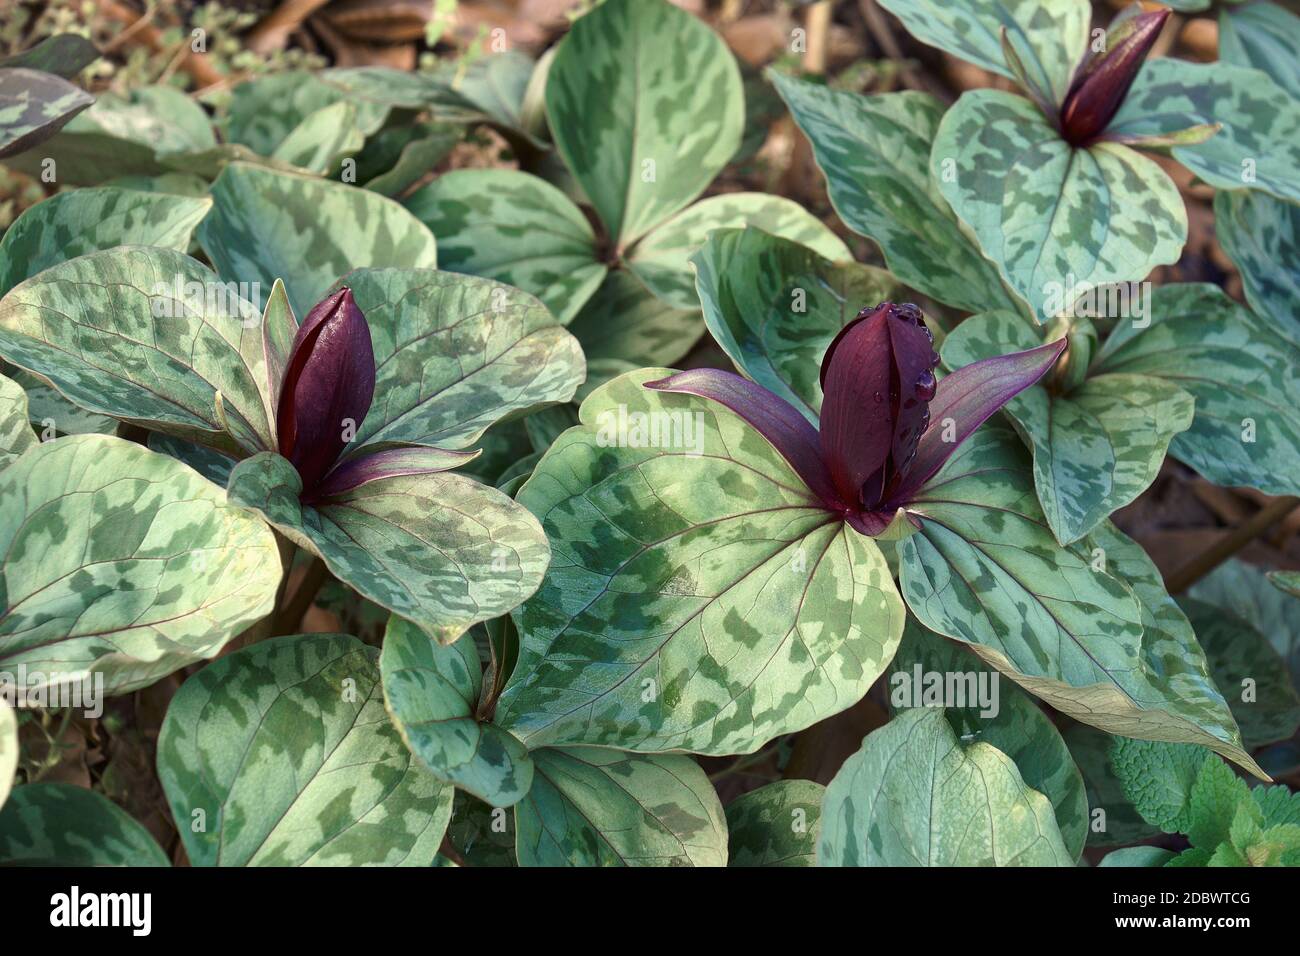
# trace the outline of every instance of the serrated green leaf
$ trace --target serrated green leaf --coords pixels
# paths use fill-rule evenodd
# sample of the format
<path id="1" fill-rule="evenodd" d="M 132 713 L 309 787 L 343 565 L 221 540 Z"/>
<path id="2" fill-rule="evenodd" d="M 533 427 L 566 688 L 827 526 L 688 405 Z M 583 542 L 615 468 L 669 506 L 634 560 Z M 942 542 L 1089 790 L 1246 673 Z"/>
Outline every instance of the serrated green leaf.
<path id="1" fill-rule="evenodd" d="M 962 446 L 908 507 L 921 528 L 901 545 L 901 591 L 913 613 L 928 628 L 968 644 L 984 661 L 1064 713 L 1104 730 L 1128 736 L 1205 744 L 1254 771 L 1259 770 L 1241 748 L 1239 734 L 1227 706 L 1209 676 L 1208 668 L 1189 624 L 1164 591 L 1158 572 L 1139 546 L 1106 523 L 1072 549 L 1058 546 L 1035 500 L 1023 447 L 1006 431 L 985 426 Z"/>
<path id="2" fill-rule="evenodd" d="M 1134 137 L 1156 135 L 1203 124 L 1222 124 L 1219 131 L 1201 144 L 1174 146 L 1173 156 L 1201 179 L 1218 189 L 1255 189 L 1292 202 L 1300 201 L 1300 103 L 1265 72 L 1224 62 L 1192 63 L 1169 56 L 1146 61 L 1107 131 L 1108 136 Z"/>
<path id="3" fill-rule="evenodd" d="M 792 779 L 778 781 L 749 792 L 733 800 L 725 809 L 729 838 L 729 867 L 808 867 L 816 865 L 816 843 L 825 787 L 812 781 Z"/>
<path id="4" fill-rule="evenodd" d="M 632 368 L 667 366 L 684 358 L 704 332 L 699 310 L 674 308 L 652 293 L 641 280 L 627 270 L 611 270 L 567 327 L 580 342 L 588 362 L 589 380 L 602 363 L 618 370 L 605 376 L 605 381 Z"/>
<path id="5" fill-rule="evenodd" d="M 578 19 L 560 43 L 546 80 L 545 101 L 549 127 L 560 155 L 593 204 L 609 235 L 621 250 L 698 197 L 738 149 L 743 128 L 744 102 L 739 69 L 723 41 L 698 19 L 663 0 L 607 0 Z"/>
<path id="6" fill-rule="evenodd" d="M 857 702 L 884 669 L 902 632 L 902 606 L 876 544 L 827 514 L 771 445 L 732 411 L 695 397 L 647 390 L 643 383 L 672 373 L 648 368 L 622 376 L 593 393 L 582 405 L 582 426 L 568 431 L 552 446 L 517 497 L 540 518 L 554 548 L 553 564 L 540 592 L 514 615 L 523 641 L 517 666 L 494 718 L 531 746 L 588 743 L 646 752 L 682 750 L 713 754 L 750 753 L 775 736 L 802 729 Z M 657 416 L 662 438 L 627 431 L 619 448 L 618 421 L 631 413 Z M 677 440 L 665 423 L 678 422 Z"/>
<path id="7" fill-rule="evenodd" d="M 49 139 L 74 117 L 93 103 L 95 99 L 83 90 L 57 75 L 26 68 L 0 67 L 0 158 L 6 158 L 28 150 Z"/>
<path id="8" fill-rule="evenodd" d="M 586 372 L 579 343 L 558 324 L 550 312 L 531 295 L 490 280 L 431 270 L 363 269 L 349 274 L 346 280 L 369 325 L 376 364 L 376 400 L 358 430 L 352 448 L 402 442 L 461 448 L 474 443 L 493 422 L 550 404 L 568 402 Z"/>
<path id="9" fill-rule="evenodd" d="M 455 473 L 403 475 L 368 482 L 313 507 L 300 504 L 301 481 L 291 463 L 278 455 L 263 452 L 239 463 L 230 476 L 230 500 L 259 512 L 283 534 L 320 557 L 333 574 L 368 599 L 408 619 L 444 644 L 456 640 L 469 625 L 510 611 L 535 591 L 546 569 L 550 552 L 544 534 L 532 515 L 503 494 Z"/>
<path id="10" fill-rule="evenodd" d="M 593 747 L 544 748 L 533 753 L 537 773 L 528 796 L 516 806 L 517 852 L 520 866 L 725 866 L 727 861 L 727 826 L 721 805 L 704 771 L 691 758 L 679 755 L 640 755 Z"/>
<path id="11" fill-rule="evenodd" d="M 896 713 L 923 705 L 922 690 L 926 674 L 955 675 L 963 679 L 962 692 L 968 694 L 964 707 L 951 702 L 944 708 L 948 722 L 965 747 L 976 741 L 990 744 L 1012 760 L 1026 784 L 1050 799 L 1061 837 L 1073 859 L 1078 859 L 1086 841 L 1089 819 L 1083 779 L 1055 725 L 1033 699 L 1009 682 L 1002 684 L 996 671 L 982 665 L 978 658 L 953 641 L 947 641 L 923 627 L 909 616 L 900 648 L 890 668 L 891 703 Z M 991 700 L 980 700 L 966 692 L 979 686 L 979 681 L 987 681 Z"/>
<path id="12" fill-rule="evenodd" d="M 977 742 L 965 747 L 939 709 L 922 708 L 905 712 L 865 738 L 861 749 L 846 761 L 826 790 L 817 855 L 821 866 L 1073 866 L 1074 858 L 1063 844 L 1049 799 L 1026 784 L 1013 761 L 989 743 Z"/>
<path id="13" fill-rule="evenodd" d="M 1127 796 L 1113 764 L 1112 747 L 1116 737 L 1083 724 L 1075 724 L 1064 731 L 1063 737 L 1084 779 L 1090 818 L 1088 837 L 1088 846 L 1111 847 L 1138 842 L 1157 835 L 1160 831 L 1143 820 Z"/>
<path id="14" fill-rule="evenodd" d="M 1187 813 L 1187 834 L 1193 846 L 1202 849 L 1212 850 L 1229 840 L 1231 824 L 1240 805 L 1254 806 L 1247 784 L 1236 775 L 1228 764 L 1210 753 L 1205 758 L 1190 794 Z"/>
<path id="15" fill-rule="evenodd" d="M 84 408 L 225 449 L 270 447 L 270 427 L 257 385 L 263 363 L 259 312 L 240 295 L 239 287 L 224 283 L 199 262 L 174 250 L 140 247 L 120 247 L 61 262 L 13 288 L 0 302 L 0 355 L 48 380 L 67 397 Z M 224 407 L 224 421 L 216 410 L 218 392 Z"/>
<path id="16" fill-rule="evenodd" d="M 1277 333 L 1272 324 L 1229 299 L 1220 288 L 1205 283 L 1158 286 L 1149 297 L 1147 323 L 1121 322 L 1094 361 L 1093 374 L 1126 373 L 1167 380 L 1190 392 L 1197 401 L 1192 427 L 1173 437 L 1171 452 L 1217 485 L 1253 487 L 1270 494 L 1300 494 L 1300 363 L 1295 362 L 1295 345 Z"/>
<path id="17" fill-rule="evenodd" d="M 432 269 L 437 267 L 434 235 L 399 204 L 375 193 L 311 177 L 273 171 L 242 163 L 228 164 L 211 188 L 215 207 L 198 229 L 198 239 L 219 273 L 229 280 L 261 283 L 261 308 L 276 278 L 283 280 L 295 315 L 304 316 L 338 278 L 354 269 L 369 267 Z"/>
<path id="18" fill-rule="evenodd" d="M 533 781 L 533 761 L 523 746 L 509 733 L 475 716 L 482 691 L 482 667 L 473 639 L 462 639 L 443 647 L 409 622 L 396 617 L 389 619 L 380 660 L 384 698 L 390 717 L 409 748 L 436 777 L 453 784 L 498 807 L 512 806 L 525 796 Z"/>
<path id="19" fill-rule="evenodd" d="M 161 728 L 158 744 L 158 773 L 191 864 L 198 866 L 264 865 L 269 866 L 346 865 L 429 866 L 444 835 L 452 809 L 452 789 L 428 774 L 410 754 L 383 709 L 377 651 L 346 635 L 313 634 L 274 638 L 223 657 L 187 680 L 173 698 Z"/>
<path id="20" fill-rule="evenodd" d="M 193 231 L 211 207 L 211 200 L 161 193 L 149 193 L 112 187 L 82 189 L 61 193 L 26 210 L 4 234 L 0 242 L 0 295 L 45 269 L 84 254 L 123 245 L 153 246 L 187 252 Z"/>
<path id="21" fill-rule="evenodd" d="M 862 309 L 895 298 L 901 287 L 892 276 L 880 269 L 851 262 L 833 263 L 807 246 L 752 228 L 717 230 L 693 258 L 705 320 L 714 338 L 744 375 L 794 405 L 816 424 L 822 396 L 818 371 L 830 340 Z"/>
<path id="22" fill-rule="evenodd" d="M 1192 395 L 1170 382 L 1130 373 L 1089 376 L 1080 386 L 1064 392 L 1037 384 L 1016 396 L 1004 407 L 1031 444 L 1037 498 L 1056 539 L 1067 546 L 1086 535 L 1115 511 L 1135 500 L 1157 478 L 1171 440 L 1192 424 L 1195 403 Z M 995 312 L 970 317 L 944 339 L 942 353 L 945 363 L 953 370 L 982 359 L 1041 346 L 1042 335 L 1014 313 Z"/>
<path id="23" fill-rule="evenodd" d="M 1074 67 L 1085 51 L 1091 19 L 1091 5 L 1084 0 L 972 0 L 959 4 L 935 0 L 880 0 L 880 5 L 900 18 L 907 30 L 923 42 L 1003 76 L 1015 79 L 1003 56 L 1001 31 L 1008 31 L 1033 83 L 1051 94 L 1056 105 L 1063 101 Z"/>
<path id="24" fill-rule="evenodd" d="M 1032 102 L 1017 95 L 995 90 L 968 90 L 944 116 L 936 134 L 930 161 L 930 171 L 944 197 L 1012 289 L 1030 304 L 1039 322 L 1047 320 L 1068 304 L 1069 289 L 1142 280 L 1157 266 L 1177 261 L 1187 237 L 1187 214 L 1176 186 L 1155 162 L 1118 143 L 1101 142 L 1082 150 L 1071 147 Z"/>
<path id="25" fill-rule="evenodd" d="M 85 867 L 114 866 L 168 867 L 169 861 L 150 833 L 123 810 L 97 792 L 64 783 L 32 783 L 14 789 L 0 811 L 0 865 Z"/>
<path id="26" fill-rule="evenodd" d="M 444 269 L 497 279 L 538 296 L 563 324 L 567 324 L 597 289 L 608 270 L 597 248 L 596 237 L 581 210 L 553 185 L 527 173 L 504 169 L 461 169 L 442 175 L 404 201 L 408 209 L 440 238 L 440 258 Z"/>
<path id="27" fill-rule="evenodd" d="M 1017 307 L 1000 280 L 996 269 L 962 233 L 957 221 L 928 171 L 932 144 L 945 108 L 931 95 L 912 91 L 864 97 L 792 79 L 775 72 L 769 74 L 798 124 L 811 143 L 836 212 L 848 227 L 878 243 L 891 272 L 906 284 L 939 301 L 968 312 Z"/>
<path id="28" fill-rule="evenodd" d="M 29 420 L 27 395 L 18 383 L 0 374 L 0 471 L 29 448 L 37 444 L 37 439 Z"/>
<path id="29" fill-rule="evenodd" d="M 1221 190 L 1216 193 L 1214 203 L 1216 235 L 1223 249 L 1240 271 L 1247 301 L 1259 317 L 1295 342 L 1300 343 L 1300 205 L 1277 199 L 1261 192 L 1241 190 Z"/>
<path id="30" fill-rule="evenodd" d="M 626 260 L 628 268 L 639 276 L 649 289 L 668 304 L 680 309 L 696 309 L 701 305 L 690 261 L 714 230 L 752 227 L 797 243 L 832 261 L 852 261 L 850 250 L 831 230 L 797 203 L 779 196 L 741 192 L 713 196 L 696 203 L 654 229 L 633 247 Z"/>
<path id="31" fill-rule="evenodd" d="M 0 665 L 73 681 L 102 672 L 108 694 L 122 693 L 144 686 L 192 662 L 213 657 L 229 639 L 271 611 L 280 577 L 280 560 L 272 534 L 257 518 L 228 503 L 224 492 L 174 460 L 117 438 L 86 434 L 38 444 L 0 474 L 0 550 L 5 556 L 0 587 L 5 609 L 0 618 Z"/>
<path id="32" fill-rule="evenodd" d="M 1192 744 L 1180 744 L 1115 737 L 1111 749 L 1111 763 L 1127 797 L 1145 821 L 1167 833 L 1187 833 L 1191 818 L 1191 797 L 1197 778 L 1209 755 L 1204 747 Z"/>

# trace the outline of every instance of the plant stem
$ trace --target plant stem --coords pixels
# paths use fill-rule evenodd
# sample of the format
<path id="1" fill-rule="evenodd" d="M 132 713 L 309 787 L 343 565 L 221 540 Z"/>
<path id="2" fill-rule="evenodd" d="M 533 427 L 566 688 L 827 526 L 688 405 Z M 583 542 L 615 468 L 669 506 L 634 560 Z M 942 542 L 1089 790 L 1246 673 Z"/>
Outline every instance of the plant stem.
<path id="1" fill-rule="evenodd" d="M 318 557 L 313 556 L 298 586 L 287 600 L 281 603 L 272 620 L 271 631 L 272 636 L 296 633 L 300 627 L 302 619 L 314 600 L 327 575 L 327 570 L 322 560 Z"/>
<path id="2" fill-rule="evenodd" d="M 1300 505 L 1300 497 L 1284 496 L 1272 501 L 1234 529 L 1221 537 L 1213 544 L 1167 577 L 1166 586 L 1170 594 L 1180 593 L 1209 573 L 1238 551 L 1276 523 L 1282 520 Z"/>

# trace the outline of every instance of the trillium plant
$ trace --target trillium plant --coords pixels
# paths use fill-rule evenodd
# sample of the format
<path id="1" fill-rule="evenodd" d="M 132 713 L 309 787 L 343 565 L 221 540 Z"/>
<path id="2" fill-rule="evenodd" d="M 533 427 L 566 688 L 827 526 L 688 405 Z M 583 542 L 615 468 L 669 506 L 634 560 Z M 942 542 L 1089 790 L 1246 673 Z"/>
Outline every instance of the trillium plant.
<path id="1" fill-rule="evenodd" d="M 1300 866 L 1300 543 L 1293 514 L 1300 496 L 1300 18 L 1271 2 L 1108 5 L 1078 0 L 879 0 L 878 4 L 777 5 L 799 43 L 736 61 L 734 17 L 657 0 L 580 3 L 571 19 L 459 48 L 463 31 L 426 32 L 418 68 L 331 64 L 318 69 L 195 51 L 139 79 L 130 28 L 104 54 L 82 36 L 43 36 L 44 20 L 1 32 L 0 85 L 0 165 L 22 187 L 0 221 L 0 863 L 157 866 Z M 829 11 L 839 42 L 801 47 Z M 1187 26 L 1213 16 L 1217 50 Z M 870 77 L 833 53 L 851 40 Z M 310 24 L 347 24 L 326 6 Z"/>

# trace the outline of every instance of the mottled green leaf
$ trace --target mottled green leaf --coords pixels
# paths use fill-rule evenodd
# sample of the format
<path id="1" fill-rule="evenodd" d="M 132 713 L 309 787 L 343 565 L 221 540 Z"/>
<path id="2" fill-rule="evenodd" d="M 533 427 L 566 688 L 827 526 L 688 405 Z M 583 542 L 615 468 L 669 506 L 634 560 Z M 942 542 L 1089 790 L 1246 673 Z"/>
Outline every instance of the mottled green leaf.
<path id="1" fill-rule="evenodd" d="M 533 124 L 527 115 L 525 103 L 535 67 L 534 61 L 524 52 L 509 49 L 486 51 L 481 56 L 447 64 L 442 72 L 435 73 L 434 91 L 429 102 L 436 116 L 446 110 L 467 112 L 466 120 L 485 121 L 495 126 L 513 142 L 521 139 L 531 147 L 541 148 L 545 145 L 537 139 Z"/>
<path id="2" fill-rule="evenodd" d="M 482 691 L 482 667 L 474 640 L 465 638 L 444 647 L 406 620 L 392 617 L 387 627 L 380 661 L 384 698 L 389 714 L 408 747 L 436 777 L 456 785 L 498 807 L 514 805 L 527 793 L 533 778 L 533 762 L 524 747 L 508 732 L 478 719 L 476 712 Z"/>
<path id="3" fill-rule="evenodd" d="M 723 41 L 698 19 L 663 0 L 607 0 L 577 20 L 559 45 L 545 88 L 546 114 L 558 151 L 592 203 L 606 229 L 621 250 L 698 197 L 738 149 L 743 127 L 744 103 L 739 69 Z"/>
<path id="4" fill-rule="evenodd" d="M 1150 297 L 1146 323 L 1124 322 L 1117 326 L 1093 364 L 1095 373 L 1126 373 L 1167 380 L 1196 396 L 1195 416 L 1191 428 L 1173 437 L 1171 452 L 1217 485 L 1253 487 L 1270 494 L 1300 494 L 1300 364 L 1295 361 L 1296 346 L 1278 333 L 1272 322 L 1234 303 L 1220 288 L 1206 283 L 1158 286 Z"/>
<path id="5" fill-rule="evenodd" d="M 1222 128 L 1203 143 L 1173 147 L 1173 156 L 1204 181 L 1219 189 L 1256 189 L 1293 202 L 1300 201 L 1300 102 L 1263 71 L 1222 62 L 1194 63 L 1170 57 L 1146 61 L 1108 130 L 1108 136 L 1135 137 L 1159 135 L 1201 124 L 1222 124 Z"/>
<path id="6" fill-rule="evenodd" d="M 566 325 L 599 286 L 607 270 L 597 249 L 595 236 L 582 211 L 554 186 L 530 174 L 506 169 L 463 169 L 444 174 L 409 197 L 404 205 L 438 237 L 441 263 L 448 270 L 497 279 L 536 295 Z"/>
<path id="7" fill-rule="evenodd" d="M 213 657 L 229 639 L 271 611 L 281 571 L 274 537 L 261 521 L 227 502 L 225 492 L 174 460 L 111 436 L 83 435 L 41 443 L 0 473 L 0 553 L 4 556 L 0 588 L 5 607 L 0 619 L 0 666 L 9 669 L 21 664 L 31 671 L 71 681 L 102 672 L 108 693 L 123 693 L 143 686 L 194 661 Z"/>
<path id="8" fill-rule="evenodd" d="M 63 33 L 45 38 L 34 46 L 11 56 L 0 58 L 0 68 L 23 68 L 52 73 L 70 80 L 101 55 L 91 40 L 83 36 L 71 33 Z"/>
<path id="9" fill-rule="evenodd" d="M 566 432 L 549 450 L 517 497 L 540 518 L 554 550 L 554 562 L 539 593 L 514 615 L 522 640 L 518 665 L 498 705 L 495 720 L 532 746 L 587 743 L 645 752 L 676 750 L 721 754 L 752 752 L 777 735 L 798 731 L 857 702 L 883 670 L 902 632 L 902 606 L 877 545 L 829 515 L 770 444 L 738 416 L 721 406 L 692 396 L 648 390 L 642 384 L 672 373 L 648 368 L 622 376 L 593 393 L 581 407 L 582 426 Z"/>
<path id="10" fill-rule="evenodd" d="M 1214 204 L 1216 234 L 1220 245 L 1240 271 L 1246 298 L 1252 308 L 1265 322 L 1295 342 L 1300 343 L 1300 205 L 1254 191 L 1221 190 L 1216 193 Z"/>
<path id="11" fill-rule="evenodd" d="M 344 157 L 349 156 L 362 148 L 366 140 L 358 127 L 358 109 L 353 103 L 341 101 L 311 113 L 277 146 L 271 158 L 317 173 L 323 174 L 333 170 Z"/>
<path id="12" fill-rule="evenodd" d="M 331 80 L 331 72 L 286 71 L 263 76 L 235 85 L 232 89 L 224 123 L 227 142 L 244 145 L 264 157 L 275 155 L 284 142 L 311 119 L 320 115 L 320 111 L 343 104 L 351 105 L 350 125 L 362 138 L 376 132 L 383 123 L 389 111 L 388 105 Z"/>
<path id="13" fill-rule="evenodd" d="M 701 200 L 656 228 L 633 247 L 627 259 L 627 265 L 656 295 L 675 308 L 696 309 L 701 305 L 690 260 L 714 230 L 753 227 L 802 245 L 832 261 L 852 260 L 852 256 L 847 247 L 831 230 L 795 202 L 781 197 L 758 193 L 729 193 Z"/>
<path id="14" fill-rule="evenodd" d="M 443 160 L 462 139 L 464 131 L 458 126 L 428 122 L 390 130 L 395 138 L 400 138 L 401 147 L 385 166 L 384 171 L 363 182 L 365 188 L 390 197 L 396 197 L 404 193 Z M 367 154 L 363 152 L 358 158 L 359 169 Z"/>
<path id="15" fill-rule="evenodd" d="M 1274 2 L 1253 2 L 1222 8 L 1219 18 L 1219 58 L 1221 62 L 1259 69 L 1267 73 L 1294 97 L 1300 98 L 1300 17 Z"/>
<path id="16" fill-rule="evenodd" d="M 829 194 L 838 215 L 849 228 L 878 242 L 890 271 L 906 284 L 939 301 L 971 313 L 997 307 L 1016 308 L 1015 301 L 1005 289 L 994 267 L 965 236 L 928 170 L 932 144 L 945 108 L 930 94 L 911 92 L 864 96 L 791 79 L 774 72 L 769 74 L 798 124 L 811 143 L 817 163 L 826 177 Z"/>
<path id="17" fill-rule="evenodd" d="M 822 396 L 819 373 L 823 355 L 832 338 L 862 309 L 895 298 L 901 286 L 885 271 L 851 262 L 833 263 L 806 246 L 753 228 L 717 230 L 693 259 L 706 323 L 714 338 L 744 375 L 797 407 L 816 424 Z"/>
<path id="18" fill-rule="evenodd" d="M 704 326 L 698 308 L 680 309 L 670 306 L 650 291 L 641 280 L 627 270 L 618 269 L 609 272 L 596 290 L 569 324 L 568 329 L 580 342 L 589 367 L 589 378 L 594 375 L 599 363 L 618 362 L 624 366 L 616 375 L 631 368 L 667 366 L 684 357 L 704 333 Z"/>
<path id="19" fill-rule="evenodd" d="M 147 830 L 123 810 L 95 791 L 63 783 L 32 783 L 14 789 L 0 811 L 0 865 L 81 867 L 124 866 L 164 867 L 170 865 L 167 857 Z"/>
<path id="20" fill-rule="evenodd" d="M 1063 843 L 1049 799 L 1026 784 L 1012 759 L 987 742 L 978 741 L 967 745 L 958 738 L 941 710 L 925 708 L 905 712 L 866 737 L 860 750 L 846 761 L 826 790 L 817 855 L 821 866 L 1072 866 L 1075 860 Z"/>
<path id="21" fill-rule="evenodd" d="M 456 790 L 452 816 L 448 827 L 447 838 L 463 857 L 469 867 L 499 868 L 516 866 L 514 816 L 501 809 L 495 808 L 463 791 Z"/>
<path id="22" fill-rule="evenodd" d="M 27 395 L 21 386 L 10 378 L 0 375 L 0 471 L 38 441 L 29 420 Z"/>
<path id="23" fill-rule="evenodd" d="M 537 773 L 528 796 L 516 807 L 517 853 L 520 866 L 725 866 L 727 861 L 727 829 L 722 807 L 705 773 L 691 758 L 679 755 L 639 755 L 592 747 L 546 748 L 533 753 Z"/>
<path id="24" fill-rule="evenodd" d="M 347 281 L 370 326 L 377 371 L 374 403 L 358 430 L 353 447 L 405 441 L 458 449 L 475 442 L 489 425 L 508 416 L 521 415 L 542 406 L 569 401 L 585 373 L 583 357 L 576 339 L 557 324 L 551 313 L 530 295 L 491 280 L 431 270 L 362 269 L 347 276 Z"/>
<path id="25" fill-rule="evenodd" d="M 1030 303 L 1039 322 L 1050 318 L 1065 304 L 1061 297 L 1073 287 L 1143 280 L 1157 266 L 1177 261 L 1187 237 L 1187 215 L 1177 187 L 1155 162 L 1122 145 L 1103 141 L 1083 150 L 1071 147 L 1032 102 L 1014 94 L 987 89 L 969 91 L 945 114 L 936 134 L 929 166 L 941 192 L 1011 288 Z"/>
<path id="26" fill-rule="evenodd" d="M 376 193 L 311 177 L 277 172 L 241 163 L 229 164 L 213 184 L 214 209 L 199 227 L 198 239 L 219 273 L 228 280 L 260 283 L 263 297 L 268 294 L 276 277 L 284 281 L 295 315 L 304 316 L 338 278 L 355 268 L 378 267 L 431 269 L 436 267 L 435 240 L 427 228 L 398 204 Z"/>
<path id="27" fill-rule="evenodd" d="M 143 247 L 119 247 L 63 262 L 16 286 L 0 302 L 0 353 L 8 360 L 43 377 L 81 407 L 222 448 L 270 447 L 270 427 L 257 386 L 263 363 L 259 312 L 240 293 L 247 290 L 221 281 L 207 267 L 177 251 Z M 218 393 L 225 413 L 217 412 Z"/>
<path id="28" fill-rule="evenodd" d="M 1089 809 L 1088 846 L 1111 847 L 1134 843 L 1157 835 L 1159 831 L 1143 819 L 1126 794 L 1113 762 L 1112 747 L 1116 737 L 1084 724 L 1075 724 L 1064 731 L 1063 736 L 1073 759 L 1083 776 Z"/>
<path id="29" fill-rule="evenodd" d="M 999 673 L 984 666 L 975 655 L 929 631 L 909 616 L 898 654 L 891 665 L 889 683 L 892 703 L 896 713 L 919 706 L 932 706 L 923 695 L 929 675 L 934 675 L 966 696 L 963 705 L 954 700 L 941 700 L 950 726 L 965 746 L 977 741 L 991 745 L 1012 759 L 1026 784 L 1050 799 L 1061 837 L 1073 859 L 1078 859 L 1087 840 L 1088 809 L 1083 780 L 1058 730 L 1034 699 L 1009 682 L 1001 682 Z M 980 687 L 987 688 L 987 698 L 980 698 Z"/>
<path id="30" fill-rule="evenodd" d="M 729 867 L 807 867 L 816 865 L 816 843 L 825 787 L 812 781 L 792 779 L 778 781 L 747 793 L 734 800 L 725 808 L 729 838 Z"/>
<path id="31" fill-rule="evenodd" d="M 192 232 L 211 207 L 211 199 L 107 187 L 66 191 L 27 209 L 4 234 L 0 242 L 0 295 L 45 269 L 81 255 L 122 245 L 141 245 L 188 251 Z"/>
<path id="32" fill-rule="evenodd" d="M 274 638 L 220 658 L 186 681 L 171 701 L 158 741 L 158 773 L 191 864 L 198 866 L 274 866 L 345 865 L 428 866 L 437 852 L 451 814 L 453 789 L 434 778 L 412 757 L 384 711 L 377 651 L 346 635 L 313 634 Z"/>
<path id="33" fill-rule="evenodd" d="M 366 598 L 412 621 L 443 644 L 453 642 L 470 624 L 501 615 L 515 607 L 536 590 L 548 564 L 549 548 L 537 520 L 508 497 L 454 472 L 406 475 L 370 481 L 314 507 L 300 504 L 301 481 L 291 463 L 276 454 L 263 453 L 242 461 L 230 475 L 231 500 L 258 511 L 282 533 L 322 558 L 331 572 Z"/>
<path id="34" fill-rule="evenodd" d="M 83 90 L 57 75 L 26 68 L 0 68 L 0 159 L 26 151 L 49 139 L 75 116 L 94 102 L 94 98 Z"/>
<path id="35" fill-rule="evenodd" d="M 1211 678 L 1190 626 L 1164 590 L 1158 573 L 1141 548 L 1106 523 L 1072 549 L 1058 546 L 1037 504 L 1023 446 L 1004 430 L 985 427 L 963 445 L 908 508 L 922 527 L 901 545 L 901 590 L 914 614 L 928 628 L 968 644 L 983 660 L 1059 710 L 1102 729 L 1128 736 L 1204 744 L 1253 770 L 1258 769 L 1242 750 L 1236 724 Z"/>
<path id="36" fill-rule="evenodd" d="M 880 0 L 880 5 L 900 18 L 907 30 L 923 42 L 1007 78 L 1017 78 L 1004 61 L 1001 33 L 1005 29 L 1033 84 L 1050 93 L 1055 104 L 1062 102 L 1075 66 L 1084 53 L 1089 34 L 1092 6 L 1085 0 L 966 0 L 960 4 L 939 0 Z"/>
<path id="37" fill-rule="evenodd" d="M 1017 395 L 1004 409 L 1015 421 L 1031 446 L 1037 498 L 1057 541 L 1068 545 L 1089 533 L 1115 511 L 1135 500 L 1156 479 L 1172 438 L 1192 425 L 1194 397 L 1172 382 L 1135 374 L 1105 374 L 1089 377 L 1080 385 L 1067 391 L 1036 385 Z M 1041 346 L 1042 334 L 1013 313 L 997 312 L 969 317 L 944 339 L 941 352 L 948 367 L 955 369 L 986 358 Z"/>
<path id="38" fill-rule="evenodd" d="M 54 388 L 30 373 L 20 369 L 15 369 L 5 363 L 4 371 L 25 390 L 27 396 L 29 420 L 45 439 L 71 434 L 115 434 L 119 423 L 110 417 L 89 412 L 72 403 Z"/>

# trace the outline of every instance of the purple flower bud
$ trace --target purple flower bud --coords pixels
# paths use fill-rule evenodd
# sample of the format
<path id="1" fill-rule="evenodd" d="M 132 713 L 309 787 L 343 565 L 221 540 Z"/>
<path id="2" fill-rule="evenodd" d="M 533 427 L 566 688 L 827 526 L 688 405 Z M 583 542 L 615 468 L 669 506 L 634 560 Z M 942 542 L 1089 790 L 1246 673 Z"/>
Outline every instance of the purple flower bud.
<path id="1" fill-rule="evenodd" d="M 369 327 L 346 286 L 328 296 L 311 310 L 294 337 L 281 387 L 277 414 L 278 452 L 294 464 L 302 480 L 304 498 L 309 497 L 337 459 L 365 417 L 373 397 L 376 371 Z"/>
<path id="2" fill-rule="evenodd" d="M 1073 146 L 1085 147 L 1102 135 L 1122 104 L 1144 60 L 1157 39 L 1171 11 L 1167 7 L 1151 12 L 1139 12 L 1118 18 L 1107 33 L 1104 52 L 1091 54 L 1078 68 L 1060 110 L 1059 123 L 1062 137 Z"/>

